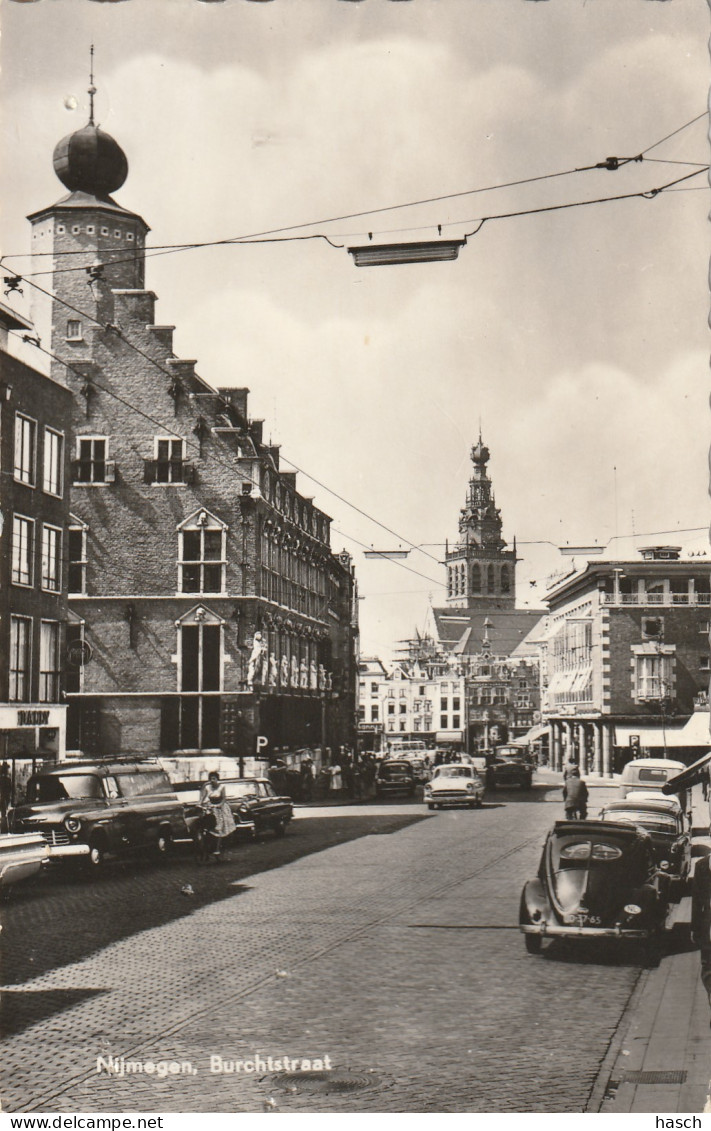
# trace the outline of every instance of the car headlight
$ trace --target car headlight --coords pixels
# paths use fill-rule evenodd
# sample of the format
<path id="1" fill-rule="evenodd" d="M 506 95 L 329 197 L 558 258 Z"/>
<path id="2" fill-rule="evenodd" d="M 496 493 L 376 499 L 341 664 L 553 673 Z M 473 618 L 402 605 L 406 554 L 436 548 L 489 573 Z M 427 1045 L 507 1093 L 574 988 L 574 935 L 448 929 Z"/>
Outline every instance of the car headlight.
<path id="1" fill-rule="evenodd" d="M 250 813 L 248 806 L 244 805 L 239 805 L 238 812 L 241 817 L 248 817 Z"/>
<path id="2" fill-rule="evenodd" d="M 78 818 L 69 816 L 65 818 L 64 823 L 66 829 L 69 833 L 74 834 L 78 833 L 81 829 L 81 820 Z"/>
<path id="3" fill-rule="evenodd" d="M 623 909 L 626 914 L 631 915 L 638 915 L 642 913 L 642 910 L 640 906 L 636 904 L 632 903 L 625 905 Z"/>
<path id="4" fill-rule="evenodd" d="M 473 792 L 475 788 L 474 783 L 471 782 L 467 783 L 466 788 L 468 792 Z"/>

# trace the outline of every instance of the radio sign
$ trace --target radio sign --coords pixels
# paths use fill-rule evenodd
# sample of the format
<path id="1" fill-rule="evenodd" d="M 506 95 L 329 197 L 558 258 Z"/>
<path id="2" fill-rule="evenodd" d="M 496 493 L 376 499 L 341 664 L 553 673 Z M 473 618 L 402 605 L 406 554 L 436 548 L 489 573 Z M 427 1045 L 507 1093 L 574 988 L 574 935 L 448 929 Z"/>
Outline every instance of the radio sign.
<path id="1" fill-rule="evenodd" d="M 18 727 L 48 726 L 49 720 L 50 710 L 18 710 L 17 715 L 17 723 Z"/>

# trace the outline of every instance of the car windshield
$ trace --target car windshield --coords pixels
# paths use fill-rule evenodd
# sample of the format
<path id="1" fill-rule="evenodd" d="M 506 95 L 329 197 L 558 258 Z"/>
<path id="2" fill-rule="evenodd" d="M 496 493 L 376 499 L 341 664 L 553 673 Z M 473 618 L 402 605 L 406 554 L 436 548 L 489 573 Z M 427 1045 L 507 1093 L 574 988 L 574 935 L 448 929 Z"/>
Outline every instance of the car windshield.
<path id="1" fill-rule="evenodd" d="M 123 797 L 131 797 L 147 795 L 157 793 L 169 793 L 173 791 L 169 778 L 164 771 L 159 769 L 141 772 L 122 772 L 116 774 L 116 779 L 119 785 L 120 792 Z"/>
<path id="2" fill-rule="evenodd" d="M 91 774 L 76 774 L 56 775 L 52 774 L 44 776 L 35 776 L 30 778 L 27 789 L 27 802 L 50 802 L 74 799 L 99 799 L 103 796 L 99 777 Z"/>
<path id="3" fill-rule="evenodd" d="M 593 836 L 576 834 L 553 836 L 550 843 L 551 863 L 554 872 L 584 868 L 614 866 L 616 862 L 626 867 L 639 865 L 640 855 L 634 836 L 627 837 L 621 830 L 617 835 L 606 836 L 598 834 Z"/>
<path id="4" fill-rule="evenodd" d="M 399 762 L 400 763 L 384 764 L 381 765 L 379 773 L 381 777 L 388 777 L 404 775 L 408 775 L 412 772 L 409 763 Z"/>
<path id="5" fill-rule="evenodd" d="M 468 778 L 472 778 L 473 772 L 469 766 L 456 766 L 446 766 L 438 768 L 435 774 L 436 777 L 444 777 L 453 778 L 457 777 Z"/>
<path id="6" fill-rule="evenodd" d="M 640 826 L 651 832 L 675 834 L 677 830 L 677 825 L 674 817 L 663 813 L 630 809 L 628 810 L 609 810 L 604 815 L 604 819 L 611 821 L 628 821 Z"/>
<path id="7" fill-rule="evenodd" d="M 255 797 L 259 795 L 259 784 L 257 781 L 243 780 L 239 781 L 225 783 L 226 796 L 231 799 L 234 799 Z"/>

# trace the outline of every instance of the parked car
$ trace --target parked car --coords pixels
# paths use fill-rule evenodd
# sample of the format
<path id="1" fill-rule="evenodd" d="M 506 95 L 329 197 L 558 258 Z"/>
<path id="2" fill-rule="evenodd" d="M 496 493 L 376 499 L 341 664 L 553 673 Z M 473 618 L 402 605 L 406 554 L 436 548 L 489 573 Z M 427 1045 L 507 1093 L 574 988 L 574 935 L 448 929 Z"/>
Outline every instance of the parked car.
<path id="1" fill-rule="evenodd" d="M 652 800 L 647 796 L 640 800 L 633 791 L 625 799 L 610 802 L 600 811 L 600 820 L 617 822 L 623 821 L 633 823 L 646 830 L 651 839 L 654 858 L 657 865 L 669 878 L 669 895 L 673 900 L 681 897 L 690 877 L 692 856 L 692 836 L 689 818 L 676 799 L 661 797 Z"/>
<path id="2" fill-rule="evenodd" d="M 268 778 L 221 779 L 219 784 L 223 786 L 237 826 L 236 835 L 260 835 L 266 831 L 272 831 L 278 836 L 283 836 L 293 816 L 293 805 L 290 797 L 278 795 Z M 180 798 L 194 806 L 198 803 L 204 782 L 189 781 L 172 786 Z"/>
<path id="3" fill-rule="evenodd" d="M 595 820 L 557 821 L 546 838 L 536 878 L 526 884 L 521 895 L 519 921 L 528 953 L 539 953 L 544 938 L 572 937 L 637 939 L 656 947 L 661 937 L 668 909 L 667 895 L 656 866 L 651 838 L 643 829 L 630 823 Z"/>
<path id="4" fill-rule="evenodd" d="M 661 793 L 668 780 L 674 777 L 687 768 L 684 763 L 670 759 L 638 758 L 627 763 L 623 768 L 620 779 L 619 792 L 620 798 L 625 798 L 630 791 L 637 790 L 652 791 Z"/>
<path id="5" fill-rule="evenodd" d="M 378 767 L 375 780 L 375 790 L 377 798 L 390 794 L 404 794 L 408 796 L 414 796 L 416 785 L 413 769 L 409 761 L 403 759 L 382 761 Z"/>
<path id="6" fill-rule="evenodd" d="M 418 757 L 408 757 L 407 760 L 411 765 L 416 782 L 422 784 L 428 782 L 431 776 L 431 772 L 424 760 Z"/>
<path id="7" fill-rule="evenodd" d="M 25 802 L 10 810 L 8 817 L 10 830 L 15 833 L 33 832 L 42 834 L 47 842 L 50 859 L 85 858 L 92 866 L 99 867 L 107 857 L 118 857 L 134 851 L 152 850 L 159 854 L 165 854 L 173 842 L 190 840 L 185 807 L 174 792 L 167 774 L 155 760 L 115 759 L 78 762 L 62 762 L 43 767 L 29 778 Z"/>
<path id="8" fill-rule="evenodd" d="M 3 833 L 0 837 L 0 887 L 4 887 L 27 878 L 39 871 L 41 867 L 49 861 L 48 843 L 40 833 L 25 833 L 21 834 Z"/>
<path id="9" fill-rule="evenodd" d="M 486 782 L 488 788 L 494 789 L 498 787 L 507 788 L 515 785 L 524 790 L 530 790 L 532 785 L 533 771 L 533 765 L 526 747 L 509 744 L 496 747 L 494 754 L 487 767 Z"/>
<path id="10" fill-rule="evenodd" d="M 472 764 L 445 764 L 435 768 L 432 778 L 424 787 L 424 800 L 430 810 L 452 805 L 465 805 L 470 808 L 482 806 L 484 795 L 484 782 Z"/>

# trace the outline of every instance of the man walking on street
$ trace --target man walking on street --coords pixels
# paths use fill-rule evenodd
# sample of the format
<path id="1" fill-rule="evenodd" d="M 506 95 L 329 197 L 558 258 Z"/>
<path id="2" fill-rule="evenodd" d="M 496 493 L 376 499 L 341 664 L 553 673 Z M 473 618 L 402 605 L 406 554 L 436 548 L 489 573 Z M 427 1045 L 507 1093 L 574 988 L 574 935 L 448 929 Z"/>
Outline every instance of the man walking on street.
<path id="1" fill-rule="evenodd" d="M 566 778 L 563 789 L 563 795 L 566 819 L 571 820 L 576 818 L 586 819 L 587 813 L 588 790 L 586 784 L 580 777 L 578 767 Z"/>

